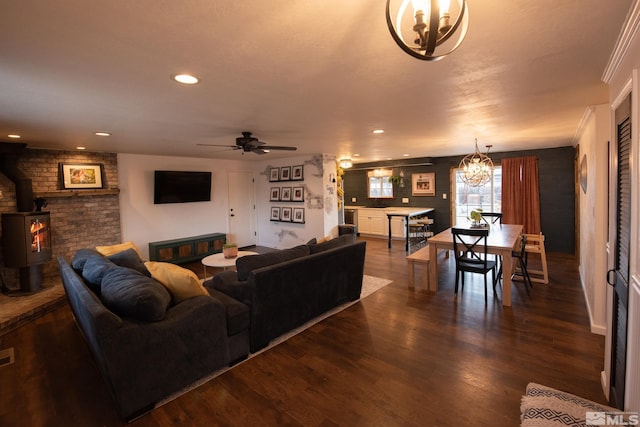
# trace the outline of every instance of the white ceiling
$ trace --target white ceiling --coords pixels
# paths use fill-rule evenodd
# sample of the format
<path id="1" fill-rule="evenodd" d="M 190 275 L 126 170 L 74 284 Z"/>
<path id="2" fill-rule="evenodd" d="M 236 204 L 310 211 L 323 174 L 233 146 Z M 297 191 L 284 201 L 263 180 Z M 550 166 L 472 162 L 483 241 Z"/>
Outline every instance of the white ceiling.
<path id="1" fill-rule="evenodd" d="M 295 155 L 323 152 L 369 161 L 391 158 L 454 155 L 472 152 L 475 137 L 481 149 L 492 143 L 492 152 L 571 145 L 587 106 L 608 102 L 607 87 L 601 79 L 632 0 L 468 0 L 471 27 L 459 50 L 438 62 L 419 61 L 404 53 L 391 38 L 385 22 L 384 0 L 224 0 L 122 0 L 84 1 L 0 0 L 0 141 L 9 133 L 18 133 L 30 148 L 73 149 L 80 144 L 92 151 L 102 151 L 247 160 L 275 158 L 292 152 L 272 152 L 263 156 L 196 144 L 233 144 L 243 130 L 270 144 L 297 146 Z M 193 87 L 172 82 L 170 75 L 191 72 L 203 80 Z M 377 127 L 387 130 L 382 136 L 370 134 Z M 112 132 L 110 137 L 94 136 L 95 131 Z"/>

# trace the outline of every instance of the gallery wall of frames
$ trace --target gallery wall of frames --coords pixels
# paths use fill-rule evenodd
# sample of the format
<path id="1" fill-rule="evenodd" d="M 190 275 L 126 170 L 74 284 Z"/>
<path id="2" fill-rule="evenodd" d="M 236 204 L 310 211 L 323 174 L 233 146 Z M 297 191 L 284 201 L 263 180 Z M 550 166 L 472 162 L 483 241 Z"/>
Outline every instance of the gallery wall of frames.
<path id="1" fill-rule="evenodd" d="M 304 194 L 304 169 L 303 165 L 270 168 L 269 181 L 273 184 L 270 188 L 270 201 L 275 204 L 271 206 L 270 220 L 273 221 L 297 223 L 305 223 Z"/>

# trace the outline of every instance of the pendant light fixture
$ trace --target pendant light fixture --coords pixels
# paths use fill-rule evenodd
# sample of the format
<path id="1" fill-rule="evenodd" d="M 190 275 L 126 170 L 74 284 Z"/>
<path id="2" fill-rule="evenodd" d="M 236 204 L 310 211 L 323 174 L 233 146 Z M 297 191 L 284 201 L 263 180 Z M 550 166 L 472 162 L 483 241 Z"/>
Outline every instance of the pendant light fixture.
<path id="1" fill-rule="evenodd" d="M 475 144 L 475 152 L 464 157 L 459 164 L 459 168 L 462 172 L 461 177 L 464 183 L 472 187 L 479 187 L 489 182 L 492 178 L 494 166 L 492 160 L 489 158 L 488 153 L 492 145 L 487 145 L 487 153 L 482 155 L 479 151 L 476 137 Z"/>
<path id="2" fill-rule="evenodd" d="M 459 47 L 467 33 L 469 17 L 467 4 L 467 0 L 387 0 L 386 7 L 386 21 L 392 36 L 401 49 L 410 55 L 421 60 L 434 61 L 441 59 Z M 435 52 L 438 47 L 442 47 L 439 52 Z M 457 36 L 449 40 L 454 34 Z"/>

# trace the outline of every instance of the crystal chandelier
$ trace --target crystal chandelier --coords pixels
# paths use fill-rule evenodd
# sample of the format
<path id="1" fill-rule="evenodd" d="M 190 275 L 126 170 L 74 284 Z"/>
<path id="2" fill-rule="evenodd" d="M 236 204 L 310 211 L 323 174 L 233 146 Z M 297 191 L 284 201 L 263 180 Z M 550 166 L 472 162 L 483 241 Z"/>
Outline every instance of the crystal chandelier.
<path id="1" fill-rule="evenodd" d="M 478 187 L 487 183 L 492 179 L 493 169 L 494 168 L 492 160 L 489 158 L 488 153 L 492 145 L 487 145 L 487 154 L 480 153 L 478 148 L 477 139 L 475 141 L 475 152 L 464 157 L 459 164 L 459 168 L 462 172 L 461 177 L 464 183 L 472 187 Z"/>
<path id="2" fill-rule="evenodd" d="M 401 49 L 412 56 L 422 60 L 437 61 L 452 52 L 459 47 L 467 33 L 469 17 L 466 0 L 404 0 L 387 0 L 386 9 L 386 21 L 392 36 Z M 443 46 L 440 53 L 436 54 L 435 49 Z M 447 43 L 446 43 L 458 30 L 457 35 Z M 408 11 L 410 2 L 412 6 L 412 12 Z M 442 52 L 444 48 L 448 48 L 447 52 Z M 453 8 L 450 3 L 454 3 Z"/>

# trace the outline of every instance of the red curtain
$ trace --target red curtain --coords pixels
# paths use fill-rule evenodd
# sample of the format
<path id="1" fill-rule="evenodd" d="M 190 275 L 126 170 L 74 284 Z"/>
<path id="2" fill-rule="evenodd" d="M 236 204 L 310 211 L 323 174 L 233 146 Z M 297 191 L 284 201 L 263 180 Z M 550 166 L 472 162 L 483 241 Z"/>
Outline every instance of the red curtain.
<path id="1" fill-rule="evenodd" d="M 503 223 L 508 224 L 523 224 L 523 234 L 540 234 L 540 214 L 538 172 L 537 157 L 529 156 L 531 157 L 511 158 L 501 160 L 502 172 L 502 203 Z"/>

